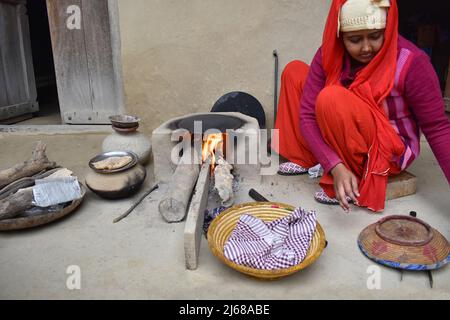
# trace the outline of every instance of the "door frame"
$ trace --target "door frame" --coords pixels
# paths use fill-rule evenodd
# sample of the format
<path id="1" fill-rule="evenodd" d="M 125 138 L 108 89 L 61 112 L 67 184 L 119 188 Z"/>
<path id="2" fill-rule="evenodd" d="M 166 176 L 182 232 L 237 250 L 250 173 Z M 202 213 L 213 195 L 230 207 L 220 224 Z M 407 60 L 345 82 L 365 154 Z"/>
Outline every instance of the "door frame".
<path id="1" fill-rule="evenodd" d="M 111 43 L 113 59 L 114 77 L 116 90 L 120 111 L 125 114 L 125 101 L 124 86 L 123 77 L 122 60 L 121 45 L 120 26 L 119 11 L 118 0 L 108 0 L 108 7 L 110 23 L 110 29 Z"/>

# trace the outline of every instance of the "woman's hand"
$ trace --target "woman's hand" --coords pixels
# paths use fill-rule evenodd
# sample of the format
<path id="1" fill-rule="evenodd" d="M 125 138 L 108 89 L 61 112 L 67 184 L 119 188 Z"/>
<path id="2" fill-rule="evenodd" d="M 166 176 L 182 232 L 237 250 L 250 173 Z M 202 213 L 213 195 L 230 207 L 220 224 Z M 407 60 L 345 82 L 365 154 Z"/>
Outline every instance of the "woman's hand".
<path id="1" fill-rule="evenodd" d="M 352 172 L 347 169 L 343 163 L 339 163 L 338 165 L 334 167 L 331 171 L 332 177 L 333 175 L 335 194 L 336 192 L 336 198 L 341 206 L 345 212 L 350 212 L 350 207 L 346 197 L 348 197 L 352 200 L 354 204 L 357 204 L 357 197 L 360 196 L 358 188 L 358 184 L 356 176 Z"/>

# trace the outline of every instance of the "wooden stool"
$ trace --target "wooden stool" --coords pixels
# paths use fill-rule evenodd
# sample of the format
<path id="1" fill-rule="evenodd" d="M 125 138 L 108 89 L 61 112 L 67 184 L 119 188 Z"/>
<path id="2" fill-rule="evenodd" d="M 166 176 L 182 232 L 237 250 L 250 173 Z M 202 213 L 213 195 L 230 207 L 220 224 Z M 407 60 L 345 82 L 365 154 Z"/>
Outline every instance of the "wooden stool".
<path id="1" fill-rule="evenodd" d="M 388 182 L 386 196 L 386 200 L 391 200 L 410 195 L 415 194 L 417 189 L 417 177 L 410 173 L 405 171 L 396 176 L 389 177 Z"/>

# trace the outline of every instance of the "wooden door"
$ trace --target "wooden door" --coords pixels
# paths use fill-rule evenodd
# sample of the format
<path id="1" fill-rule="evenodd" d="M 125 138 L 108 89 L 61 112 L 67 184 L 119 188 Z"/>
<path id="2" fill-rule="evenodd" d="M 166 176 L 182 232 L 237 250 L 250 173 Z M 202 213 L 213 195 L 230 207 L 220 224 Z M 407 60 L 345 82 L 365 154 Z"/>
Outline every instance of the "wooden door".
<path id="1" fill-rule="evenodd" d="M 59 100 L 62 119 L 65 123 L 80 124 L 93 124 L 110 123 L 108 117 L 111 115 L 123 113 L 123 89 L 121 71 L 119 31 L 118 29 L 116 0 L 47 0 L 47 5 L 54 58 Z"/>
<path id="2" fill-rule="evenodd" d="M 37 97 L 35 79 L 33 67 L 28 19 L 26 13 L 26 0 L 0 0 L 0 120 L 15 118 L 22 115 L 38 111 Z"/>

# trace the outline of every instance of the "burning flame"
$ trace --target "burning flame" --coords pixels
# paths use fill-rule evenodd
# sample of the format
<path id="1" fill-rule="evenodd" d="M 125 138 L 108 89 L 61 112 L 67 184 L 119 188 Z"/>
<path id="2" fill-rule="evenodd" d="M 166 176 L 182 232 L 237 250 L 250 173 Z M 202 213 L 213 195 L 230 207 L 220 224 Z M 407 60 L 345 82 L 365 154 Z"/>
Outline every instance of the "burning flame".
<path id="1" fill-rule="evenodd" d="M 223 135 L 220 133 L 216 134 L 211 134 L 207 136 L 205 141 L 203 142 L 202 151 L 202 162 L 204 162 L 209 158 L 207 157 L 211 157 L 211 168 L 215 168 L 214 167 L 216 163 L 216 154 L 215 152 L 218 148 L 222 154 L 221 154 L 223 157 Z"/>

